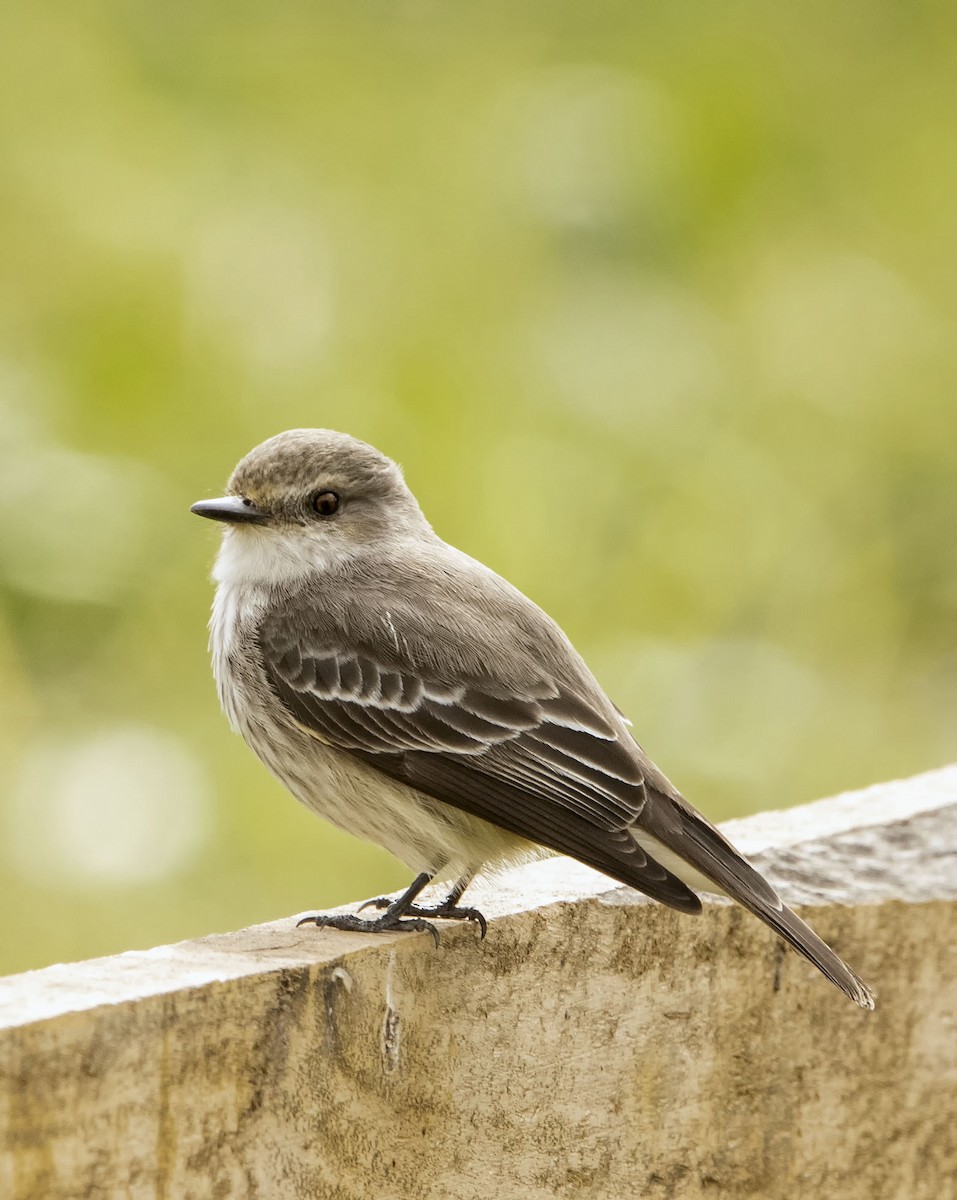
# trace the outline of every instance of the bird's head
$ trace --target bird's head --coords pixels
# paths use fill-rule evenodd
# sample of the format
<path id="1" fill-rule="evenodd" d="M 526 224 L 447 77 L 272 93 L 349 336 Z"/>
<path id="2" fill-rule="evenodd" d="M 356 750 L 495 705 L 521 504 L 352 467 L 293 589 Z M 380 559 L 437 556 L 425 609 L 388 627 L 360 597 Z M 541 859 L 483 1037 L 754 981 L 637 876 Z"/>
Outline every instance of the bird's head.
<path id="1" fill-rule="evenodd" d="M 190 511 L 228 526 L 215 574 L 221 582 L 291 583 L 310 571 L 322 570 L 370 548 L 381 547 L 407 535 L 432 532 L 396 463 L 368 444 L 340 432 L 318 429 L 296 429 L 279 434 L 251 450 L 232 471 L 225 497 L 195 503 Z"/>

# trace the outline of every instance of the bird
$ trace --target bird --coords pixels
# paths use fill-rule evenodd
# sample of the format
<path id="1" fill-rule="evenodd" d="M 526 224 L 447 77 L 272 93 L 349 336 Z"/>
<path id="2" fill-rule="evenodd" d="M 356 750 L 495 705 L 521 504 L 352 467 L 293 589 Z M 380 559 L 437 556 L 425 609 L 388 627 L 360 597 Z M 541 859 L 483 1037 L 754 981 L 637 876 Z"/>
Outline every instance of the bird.
<path id="1" fill-rule="evenodd" d="M 759 918 L 863 1009 L 874 1008 L 874 994 L 849 966 L 785 904 L 772 886 L 655 766 L 558 623 L 501 575 L 441 539 L 428 522 L 397 464 L 365 441 L 330 429 L 293 429 L 255 446 L 235 467 L 223 497 L 193 503 L 191 512 L 225 526 L 213 573 L 216 586 L 210 622 L 210 650 L 220 703 L 231 726 L 296 799 L 338 828 L 384 847 L 417 874 L 402 895 L 368 902 L 380 915 L 316 914 L 299 922 L 357 932 L 425 931 L 438 940 L 435 920 L 464 920 L 488 929 L 483 913 L 461 902 L 475 876 L 548 854 L 565 854 L 685 914 L 701 913 L 700 891 L 726 895 Z M 452 885 L 441 902 L 426 905 L 420 894 L 435 881 Z"/>

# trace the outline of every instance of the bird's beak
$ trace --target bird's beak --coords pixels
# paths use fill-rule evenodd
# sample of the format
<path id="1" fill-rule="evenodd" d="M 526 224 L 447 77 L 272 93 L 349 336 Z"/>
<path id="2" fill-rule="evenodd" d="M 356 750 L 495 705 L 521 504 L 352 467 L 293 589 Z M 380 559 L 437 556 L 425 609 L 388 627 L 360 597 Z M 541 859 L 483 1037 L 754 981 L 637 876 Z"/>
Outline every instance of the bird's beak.
<path id="1" fill-rule="evenodd" d="M 190 511 L 195 514 L 209 519 L 231 524 L 262 524 L 268 520 L 268 515 L 243 497 L 228 496 L 221 498 L 201 501 L 192 505 Z"/>

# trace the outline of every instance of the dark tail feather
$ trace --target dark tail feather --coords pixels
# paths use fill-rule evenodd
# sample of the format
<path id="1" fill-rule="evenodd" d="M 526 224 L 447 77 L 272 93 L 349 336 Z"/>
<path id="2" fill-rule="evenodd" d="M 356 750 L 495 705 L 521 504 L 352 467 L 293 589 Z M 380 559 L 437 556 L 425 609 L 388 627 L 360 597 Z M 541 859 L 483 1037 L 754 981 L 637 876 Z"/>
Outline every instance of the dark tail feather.
<path id="1" fill-rule="evenodd" d="M 772 928 L 860 1007 L 871 1010 L 875 1008 L 875 998 L 867 986 L 827 944 L 795 913 L 781 902 L 781 908 L 776 910 L 759 901 L 753 901 L 743 889 L 732 897 Z"/>
<path id="2" fill-rule="evenodd" d="M 858 1005 L 868 1010 L 875 1007 L 874 996 L 865 984 L 821 938 L 796 914 L 786 906 L 771 886 L 714 827 L 681 798 L 675 798 L 659 793 L 652 793 L 640 819 L 641 826 L 715 884 L 730 897 L 773 929 Z"/>

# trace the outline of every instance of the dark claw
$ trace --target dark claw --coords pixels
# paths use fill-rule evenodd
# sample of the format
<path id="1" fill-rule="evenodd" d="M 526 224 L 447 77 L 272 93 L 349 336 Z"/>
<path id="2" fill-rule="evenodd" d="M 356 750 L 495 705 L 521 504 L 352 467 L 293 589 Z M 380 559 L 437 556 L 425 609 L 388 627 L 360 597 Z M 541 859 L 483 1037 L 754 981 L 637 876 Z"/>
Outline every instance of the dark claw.
<path id="1" fill-rule="evenodd" d="M 476 923 L 480 930 L 480 937 L 484 940 L 487 934 L 487 921 L 483 914 L 477 909 L 444 904 L 433 906 L 410 905 L 404 915 L 409 917 L 432 918 L 443 920 L 462 920 Z M 358 911 L 373 907 L 377 909 L 388 909 L 394 901 L 387 897 L 380 897 L 364 902 Z"/>
<path id="2" fill-rule="evenodd" d="M 429 932 L 433 938 L 435 947 L 438 948 L 440 944 L 440 935 L 438 930 L 435 925 L 426 920 L 414 917 L 408 918 L 408 917 L 401 920 L 396 927 L 400 929 L 423 931 Z"/>
<path id="3" fill-rule="evenodd" d="M 300 919 L 297 923 L 297 927 L 310 923 L 314 924 L 318 929 L 327 928 L 360 933 L 421 932 L 428 932 L 432 937 L 436 946 L 440 944 L 439 931 L 432 923 L 417 916 L 391 915 L 369 920 L 350 914 L 317 914 Z"/>
<path id="4" fill-rule="evenodd" d="M 468 908 L 470 909 L 461 910 L 467 914 L 467 919 L 478 923 L 480 930 L 480 937 L 483 941 L 487 934 L 488 927 L 486 918 L 478 909 Z"/>
<path id="5" fill-rule="evenodd" d="M 477 923 L 480 929 L 480 937 L 484 940 L 487 934 L 487 922 L 483 914 L 475 908 L 452 905 L 447 902 L 433 906 L 410 905 L 405 911 L 407 916 L 435 918 L 446 920 L 464 920 Z M 396 902 L 390 897 L 379 897 L 365 901 L 357 911 L 361 912 L 368 908 L 387 909 Z"/>
<path id="6" fill-rule="evenodd" d="M 481 940 L 485 939 L 488 929 L 486 918 L 479 910 L 469 907 L 460 907 L 453 905 L 443 904 L 430 908 L 421 908 L 417 906 L 409 911 L 425 916 L 448 920 L 461 920 L 478 923 Z"/>

